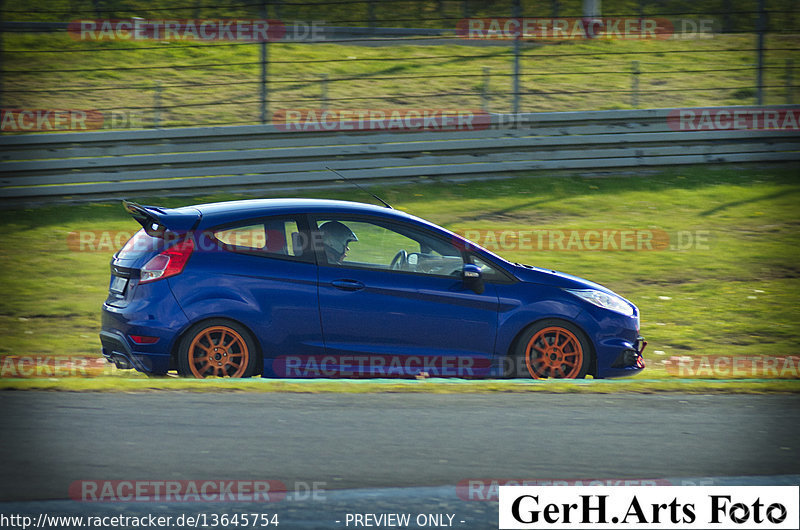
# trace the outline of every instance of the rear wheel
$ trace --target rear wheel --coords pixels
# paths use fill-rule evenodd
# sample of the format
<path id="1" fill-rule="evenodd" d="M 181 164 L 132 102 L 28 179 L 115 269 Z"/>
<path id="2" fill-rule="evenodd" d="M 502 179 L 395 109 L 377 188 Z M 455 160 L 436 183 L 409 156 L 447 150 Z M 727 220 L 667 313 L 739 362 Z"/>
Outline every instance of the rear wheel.
<path id="1" fill-rule="evenodd" d="M 566 321 L 550 319 L 534 324 L 524 332 L 516 346 L 517 376 L 522 377 L 531 377 L 536 379 L 551 378 L 584 378 L 589 370 L 592 354 L 591 345 L 583 332 L 575 326 Z"/>
<path id="2" fill-rule="evenodd" d="M 257 357 L 254 340 L 250 334 L 242 325 L 226 320 L 216 319 L 199 323 L 190 328 L 181 341 L 178 352 L 178 366 L 181 375 L 199 378 L 204 378 L 213 376 L 239 378 L 252 376 L 255 372 Z"/>

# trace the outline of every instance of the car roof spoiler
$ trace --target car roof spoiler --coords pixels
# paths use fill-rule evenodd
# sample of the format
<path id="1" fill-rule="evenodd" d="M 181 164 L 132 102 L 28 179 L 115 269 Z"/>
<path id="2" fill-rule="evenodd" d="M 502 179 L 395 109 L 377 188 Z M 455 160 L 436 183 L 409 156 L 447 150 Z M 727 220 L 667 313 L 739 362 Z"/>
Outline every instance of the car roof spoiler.
<path id="1" fill-rule="evenodd" d="M 147 234 L 153 237 L 163 237 L 164 231 L 169 230 L 175 232 L 188 232 L 196 227 L 202 216 L 199 210 L 192 208 L 173 209 L 142 205 L 123 199 L 123 207 L 143 228 Z"/>

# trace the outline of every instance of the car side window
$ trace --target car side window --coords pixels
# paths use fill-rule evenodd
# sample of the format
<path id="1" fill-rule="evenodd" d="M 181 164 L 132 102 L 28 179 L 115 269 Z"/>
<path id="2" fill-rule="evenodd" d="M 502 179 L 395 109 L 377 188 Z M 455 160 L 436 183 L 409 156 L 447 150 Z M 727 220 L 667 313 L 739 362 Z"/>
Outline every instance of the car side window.
<path id="1" fill-rule="evenodd" d="M 489 263 L 474 255 L 471 255 L 471 259 L 472 263 L 478 266 L 481 270 L 482 277 L 487 280 L 492 280 L 499 274 Z"/>
<path id="2" fill-rule="evenodd" d="M 490 282 L 509 283 L 512 279 L 487 260 L 481 258 L 474 254 L 470 254 L 468 258 L 469 262 L 478 266 L 481 270 L 481 274 L 484 280 Z"/>
<path id="3" fill-rule="evenodd" d="M 453 245 L 413 227 L 391 223 L 381 224 L 368 221 L 329 218 L 318 220 L 316 224 L 317 240 L 321 242 L 320 254 L 327 265 L 398 271 L 441 276 L 460 276 L 463 266 L 463 259 L 460 251 Z"/>
<path id="4" fill-rule="evenodd" d="M 213 231 L 213 237 L 222 244 L 223 248 L 228 251 L 288 259 L 302 259 L 307 246 L 306 241 L 299 228 L 296 220 L 280 218 L 277 219 L 267 219 L 254 223 L 250 221 L 240 226 L 227 227 Z"/>

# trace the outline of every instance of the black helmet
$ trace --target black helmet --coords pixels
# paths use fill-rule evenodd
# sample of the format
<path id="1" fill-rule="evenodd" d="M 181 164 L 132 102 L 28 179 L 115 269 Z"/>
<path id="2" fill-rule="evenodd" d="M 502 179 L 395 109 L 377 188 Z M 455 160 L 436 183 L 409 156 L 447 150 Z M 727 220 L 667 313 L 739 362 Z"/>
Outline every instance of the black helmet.
<path id="1" fill-rule="evenodd" d="M 331 250 L 337 260 L 342 258 L 350 241 L 359 241 L 355 234 L 345 225 L 338 221 L 329 221 L 320 226 L 323 244 Z"/>

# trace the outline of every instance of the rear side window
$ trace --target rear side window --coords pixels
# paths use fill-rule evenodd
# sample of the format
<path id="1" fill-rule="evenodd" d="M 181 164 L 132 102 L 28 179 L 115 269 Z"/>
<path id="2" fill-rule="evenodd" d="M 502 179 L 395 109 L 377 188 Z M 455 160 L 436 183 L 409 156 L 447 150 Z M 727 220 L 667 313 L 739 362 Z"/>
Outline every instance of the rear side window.
<path id="1" fill-rule="evenodd" d="M 213 231 L 214 238 L 221 243 L 224 249 L 228 251 L 288 259 L 303 259 L 305 251 L 305 240 L 295 219 L 280 218 L 263 220 L 255 223 L 250 221 L 240 226 L 229 226 Z"/>
<path id="2" fill-rule="evenodd" d="M 214 235 L 219 241 L 229 246 L 241 249 L 262 250 L 266 248 L 266 240 L 267 234 L 264 224 L 258 224 L 228 229 L 214 232 Z M 273 235 L 271 243 L 275 246 L 274 239 L 277 238 Z"/>

